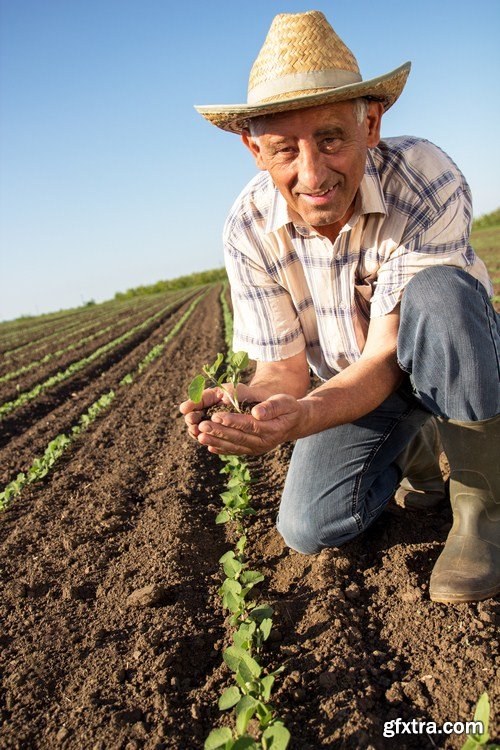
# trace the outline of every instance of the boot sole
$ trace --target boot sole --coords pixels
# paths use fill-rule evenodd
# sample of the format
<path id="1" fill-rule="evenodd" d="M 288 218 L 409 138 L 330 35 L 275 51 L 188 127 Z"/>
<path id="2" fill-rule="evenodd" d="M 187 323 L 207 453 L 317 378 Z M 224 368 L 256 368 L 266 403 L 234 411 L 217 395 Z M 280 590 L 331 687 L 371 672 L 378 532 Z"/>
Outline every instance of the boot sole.
<path id="1" fill-rule="evenodd" d="M 433 594 L 430 590 L 429 592 L 430 600 L 436 602 L 445 603 L 475 602 L 491 598 L 500 593 L 500 583 L 498 585 L 492 588 L 474 593 L 440 594 Z"/>

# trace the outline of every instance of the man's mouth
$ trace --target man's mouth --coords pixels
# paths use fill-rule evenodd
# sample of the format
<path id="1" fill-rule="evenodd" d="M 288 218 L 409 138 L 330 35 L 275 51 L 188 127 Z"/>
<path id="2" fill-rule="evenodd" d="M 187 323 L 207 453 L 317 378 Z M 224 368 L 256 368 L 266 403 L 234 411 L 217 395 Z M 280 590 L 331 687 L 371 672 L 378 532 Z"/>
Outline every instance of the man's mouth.
<path id="1" fill-rule="evenodd" d="M 322 192 L 314 193 L 315 194 L 310 193 L 300 192 L 300 197 L 305 200 L 308 204 L 315 205 L 323 205 L 329 202 L 332 198 L 338 185 L 336 185 L 330 188 L 329 188 Z"/>

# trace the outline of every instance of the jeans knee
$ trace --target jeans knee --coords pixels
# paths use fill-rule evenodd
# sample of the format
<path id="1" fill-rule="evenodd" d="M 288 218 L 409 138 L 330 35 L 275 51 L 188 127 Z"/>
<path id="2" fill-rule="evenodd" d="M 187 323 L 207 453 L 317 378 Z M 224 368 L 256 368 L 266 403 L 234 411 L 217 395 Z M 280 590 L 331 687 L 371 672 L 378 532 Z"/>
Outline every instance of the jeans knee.
<path id="1" fill-rule="evenodd" d="M 470 304 L 471 291 L 477 289 L 477 280 L 462 269 L 450 266 L 432 266 L 423 269 L 415 274 L 408 283 L 403 294 L 401 306 L 402 316 L 409 310 L 413 311 L 417 310 L 421 314 L 431 314 L 436 321 L 441 320 L 446 321 L 449 317 L 451 308 L 456 308 L 460 315 L 467 310 Z M 441 319 L 440 308 L 445 309 L 446 315 Z"/>
<path id="2" fill-rule="evenodd" d="M 281 509 L 276 524 L 278 530 L 284 541 L 286 546 L 304 555 L 314 555 L 320 552 L 324 546 L 320 541 L 320 536 L 313 527 L 306 516 L 288 514 Z"/>

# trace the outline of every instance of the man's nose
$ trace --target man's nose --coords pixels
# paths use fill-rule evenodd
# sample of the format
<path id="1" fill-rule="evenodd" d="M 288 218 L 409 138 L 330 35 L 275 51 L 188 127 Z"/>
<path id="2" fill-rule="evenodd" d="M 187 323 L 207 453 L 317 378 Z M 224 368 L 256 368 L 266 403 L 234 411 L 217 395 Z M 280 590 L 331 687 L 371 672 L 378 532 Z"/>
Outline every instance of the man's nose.
<path id="1" fill-rule="evenodd" d="M 322 160 L 322 155 L 315 145 L 303 144 L 300 149 L 298 163 L 298 179 L 300 186 L 313 192 L 323 190 L 328 178 L 328 171 Z"/>

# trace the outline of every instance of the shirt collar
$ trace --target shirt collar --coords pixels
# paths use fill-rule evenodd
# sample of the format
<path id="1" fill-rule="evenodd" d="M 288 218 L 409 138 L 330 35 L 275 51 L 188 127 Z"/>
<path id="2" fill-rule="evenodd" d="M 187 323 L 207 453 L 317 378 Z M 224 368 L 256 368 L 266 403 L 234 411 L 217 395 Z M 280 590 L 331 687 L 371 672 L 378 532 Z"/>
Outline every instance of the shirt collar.
<path id="1" fill-rule="evenodd" d="M 376 213 L 387 214 L 387 209 L 377 169 L 370 151 L 368 151 L 364 175 L 359 188 L 356 202 L 359 207 L 359 214 L 356 210 L 357 215 Z M 304 221 L 294 210 L 290 208 L 278 189 L 274 187 L 265 229 L 266 234 L 277 231 L 287 224 L 292 223 L 300 230 L 309 232 L 308 226 Z"/>

